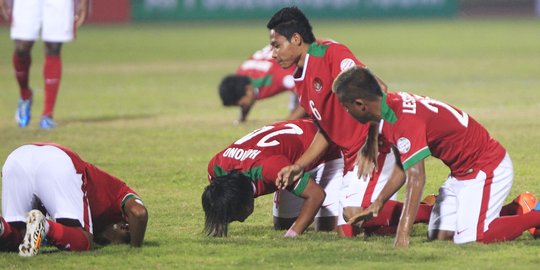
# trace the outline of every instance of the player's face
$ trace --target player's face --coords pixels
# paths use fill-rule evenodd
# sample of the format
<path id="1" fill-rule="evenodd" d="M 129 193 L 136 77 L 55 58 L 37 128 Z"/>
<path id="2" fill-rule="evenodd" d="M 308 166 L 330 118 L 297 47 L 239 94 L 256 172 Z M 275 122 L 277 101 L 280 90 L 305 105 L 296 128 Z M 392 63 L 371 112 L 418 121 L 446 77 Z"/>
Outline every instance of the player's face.
<path id="1" fill-rule="evenodd" d="M 250 84 L 246 86 L 246 95 L 245 95 L 239 100 L 237 105 L 243 108 L 249 108 L 254 104 L 256 99 L 255 92 L 252 85 Z"/>
<path id="2" fill-rule="evenodd" d="M 130 236 L 129 225 L 125 222 L 119 222 L 117 223 L 111 224 L 108 226 L 106 228 L 101 234 L 96 236 L 96 237 L 105 239 L 107 243 L 114 244 L 125 244 L 130 242 Z"/>
<path id="3" fill-rule="evenodd" d="M 252 197 L 249 203 L 243 207 L 237 212 L 234 220 L 241 222 L 245 221 L 253 212 L 254 208 L 254 200 Z"/>
<path id="4" fill-rule="evenodd" d="M 272 56 L 282 68 L 288 68 L 297 63 L 299 59 L 299 49 L 297 45 L 292 42 L 292 43 L 284 36 L 273 30 L 270 30 L 270 44 L 272 47 Z M 299 37 L 293 36 L 292 40 Z"/>
<path id="5" fill-rule="evenodd" d="M 351 116 L 361 123 L 366 123 L 372 120 L 368 111 L 364 103 L 362 103 L 357 100 L 353 101 L 344 101 L 346 102 L 339 101 L 342 105 Z"/>

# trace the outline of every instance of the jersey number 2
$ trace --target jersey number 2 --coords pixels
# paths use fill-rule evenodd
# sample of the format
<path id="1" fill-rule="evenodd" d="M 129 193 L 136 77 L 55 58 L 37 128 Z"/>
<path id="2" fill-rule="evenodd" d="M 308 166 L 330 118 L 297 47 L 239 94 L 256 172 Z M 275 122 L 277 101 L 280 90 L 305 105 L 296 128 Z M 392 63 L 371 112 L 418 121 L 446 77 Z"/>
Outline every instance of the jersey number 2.
<path id="1" fill-rule="evenodd" d="M 289 123 L 284 125 L 289 128 L 287 128 L 274 131 L 266 135 L 257 142 L 257 146 L 262 147 L 267 147 L 279 145 L 279 142 L 276 140 L 272 140 L 272 138 L 278 135 L 285 134 L 294 134 L 299 135 L 303 134 L 303 130 L 298 126 L 294 124 Z M 247 141 L 260 134 L 273 129 L 275 126 L 265 126 L 246 135 L 240 139 L 235 142 L 236 145 L 241 144 Z"/>

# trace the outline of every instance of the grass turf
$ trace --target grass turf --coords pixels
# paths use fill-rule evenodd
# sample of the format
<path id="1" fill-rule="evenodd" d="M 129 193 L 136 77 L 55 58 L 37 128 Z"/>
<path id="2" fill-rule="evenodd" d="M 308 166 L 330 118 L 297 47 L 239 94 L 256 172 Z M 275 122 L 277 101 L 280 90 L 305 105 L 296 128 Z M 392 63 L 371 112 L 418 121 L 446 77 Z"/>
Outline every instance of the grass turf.
<path id="1" fill-rule="evenodd" d="M 211 156 L 251 130 L 287 116 L 287 96 L 283 95 L 257 103 L 246 125 L 232 126 L 238 111 L 221 107 L 216 88 L 222 76 L 232 72 L 247 57 L 268 42 L 264 21 L 245 22 L 165 24 L 148 24 L 110 27 L 86 26 L 79 31 L 77 40 L 63 48 L 64 71 L 55 115 L 59 128 L 48 131 L 39 130 L 37 126 L 43 98 L 42 65 L 43 61 L 42 42 L 35 43 L 31 79 L 34 95 L 33 120 L 28 128 L 18 129 L 13 119 L 18 93 L 10 62 L 13 45 L 8 38 L 8 29 L 1 27 L 0 60 L 0 155 L 2 160 L 18 145 L 35 141 L 54 141 L 74 149 L 85 159 L 119 177 L 140 193 L 149 209 L 150 219 L 144 247 L 138 250 L 124 246 L 110 246 L 83 253 L 58 252 L 53 248 L 45 248 L 43 254 L 30 259 L 20 258 L 15 254 L 0 253 L 0 264 L 4 269 L 41 268 L 59 269 L 76 267 L 84 269 L 153 268 L 215 269 L 292 268 L 303 269 L 354 268 L 379 269 L 397 266 L 401 269 L 504 268 L 536 269 L 540 263 L 540 242 L 525 234 L 516 241 L 496 245 L 437 243 L 425 242 L 425 225 L 417 225 L 408 251 L 391 249 L 393 237 L 375 237 L 368 239 L 339 239 L 333 234 L 308 232 L 297 240 L 283 239 L 282 233 L 272 230 L 271 195 L 256 199 L 256 211 L 244 224 L 232 223 L 228 239 L 210 239 L 202 235 L 203 216 L 199 197 L 206 183 L 206 165 Z M 349 46 L 353 52 L 394 90 L 410 91 L 448 102 L 466 111 L 482 123 L 509 151 L 515 166 L 515 183 L 507 202 L 526 189 L 540 195 L 539 176 L 540 106 L 540 51 L 539 20 L 503 19 L 498 20 L 319 21 L 313 22 L 316 37 L 335 39 Z M 428 159 L 426 193 L 436 193 L 449 171 L 440 161 Z"/>

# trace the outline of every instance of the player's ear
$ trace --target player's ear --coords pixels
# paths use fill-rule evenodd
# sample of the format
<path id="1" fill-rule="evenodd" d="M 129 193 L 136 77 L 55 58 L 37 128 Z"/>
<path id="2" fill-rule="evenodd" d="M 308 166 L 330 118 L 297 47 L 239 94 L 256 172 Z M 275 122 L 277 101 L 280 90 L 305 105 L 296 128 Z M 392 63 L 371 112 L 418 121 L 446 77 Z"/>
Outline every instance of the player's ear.
<path id="1" fill-rule="evenodd" d="M 294 33 L 291 38 L 291 41 L 290 41 L 293 45 L 300 46 L 303 42 L 303 40 L 300 34 L 298 33 Z"/>

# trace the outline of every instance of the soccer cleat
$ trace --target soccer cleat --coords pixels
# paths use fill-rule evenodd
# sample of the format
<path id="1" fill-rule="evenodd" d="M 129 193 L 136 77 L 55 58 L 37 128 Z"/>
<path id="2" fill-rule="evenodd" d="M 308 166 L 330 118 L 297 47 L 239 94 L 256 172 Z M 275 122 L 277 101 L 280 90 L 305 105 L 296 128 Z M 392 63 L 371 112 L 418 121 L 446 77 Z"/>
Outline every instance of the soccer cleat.
<path id="1" fill-rule="evenodd" d="M 28 257 L 37 255 L 41 246 L 42 242 L 46 236 L 45 227 L 47 221 L 44 215 L 38 210 L 33 210 L 28 213 L 26 223 L 26 233 L 23 239 L 23 243 L 19 245 L 19 255 L 24 257 Z"/>
<path id="2" fill-rule="evenodd" d="M 53 117 L 47 116 L 42 116 L 40 122 L 40 128 L 43 129 L 51 129 L 56 127 L 56 123 L 55 122 L 52 118 Z"/>
<path id="3" fill-rule="evenodd" d="M 537 200 L 536 196 L 529 192 L 524 192 L 514 199 L 513 202 L 518 204 L 519 206 L 518 214 L 525 214 L 529 212 L 534 209 L 536 205 L 537 207 Z M 534 236 L 535 234 L 535 228 L 531 228 L 527 230 Z"/>
<path id="4" fill-rule="evenodd" d="M 435 204 L 437 196 L 433 194 L 429 194 L 431 195 L 427 195 L 421 202 L 421 204 L 424 204 L 432 206 Z"/>
<path id="5" fill-rule="evenodd" d="M 31 98 L 26 100 L 20 99 L 19 99 L 16 113 L 15 118 L 18 123 L 20 127 L 26 127 L 30 123 L 31 115 L 31 110 L 32 100 Z"/>

